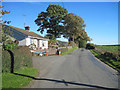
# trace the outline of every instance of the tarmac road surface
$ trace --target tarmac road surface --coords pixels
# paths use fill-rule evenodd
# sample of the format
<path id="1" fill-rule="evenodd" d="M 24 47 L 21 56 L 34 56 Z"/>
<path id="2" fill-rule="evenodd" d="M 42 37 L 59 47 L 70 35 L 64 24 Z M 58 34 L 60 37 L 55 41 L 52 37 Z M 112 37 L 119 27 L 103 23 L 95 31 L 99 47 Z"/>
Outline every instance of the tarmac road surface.
<path id="1" fill-rule="evenodd" d="M 94 56 L 89 50 L 84 49 L 80 48 L 82 49 L 77 49 L 73 52 L 67 55 L 61 56 L 53 56 L 37 57 L 33 57 L 33 66 L 38 69 L 39 69 L 39 73 L 38 77 L 34 78 L 34 80 L 30 86 L 29 84 L 29 88 L 94 88 L 103 89 L 118 88 L 118 80 L 117 71 L 116 71 L 102 62 L 96 58 Z"/>

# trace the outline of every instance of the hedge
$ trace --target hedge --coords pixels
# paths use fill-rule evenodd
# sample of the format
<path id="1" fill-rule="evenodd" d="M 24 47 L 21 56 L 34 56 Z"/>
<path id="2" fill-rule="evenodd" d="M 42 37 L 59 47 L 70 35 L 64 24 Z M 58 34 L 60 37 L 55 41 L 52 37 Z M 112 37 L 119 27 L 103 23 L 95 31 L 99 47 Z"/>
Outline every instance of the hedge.
<path id="1" fill-rule="evenodd" d="M 87 43 L 86 40 L 83 40 L 79 41 L 79 48 L 85 48 Z"/>
<path id="2" fill-rule="evenodd" d="M 14 58 L 14 71 L 15 71 L 23 67 L 32 67 L 32 55 L 28 47 L 26 46 L 18 46 L 20 47 L 15 48 L 17 49 L 11 50 L 13 54 Z M 2 53 L 2 72 L 10 72 L 11 68 L 11 57 L 10 53 L 6 50 L 3 50 Z"/>
<path id="3" fill-rule="evenodd" d="M 86 45 L 86 49 L 95 49 L 95 48 L 94 44 L 88 43 Z"/>

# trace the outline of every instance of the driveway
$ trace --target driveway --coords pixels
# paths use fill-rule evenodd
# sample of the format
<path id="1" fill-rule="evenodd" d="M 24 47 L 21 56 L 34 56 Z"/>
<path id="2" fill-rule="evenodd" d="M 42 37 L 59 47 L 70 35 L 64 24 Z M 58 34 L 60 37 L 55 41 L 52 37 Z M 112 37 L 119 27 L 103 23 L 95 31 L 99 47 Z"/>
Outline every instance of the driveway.
<path id="1" fill-rule="evenodd" d="M 118 88 L 118 80 L 117 71 L 116 71 L 110 67 L 100 61 L 94 57 L 94 56 L 89 50 L 83 49 L 75 49 L 74 52 L 67 55 L 61 56 L 53 56 L 37 57 L 33 57 L 33 66 L 38 69 L 39 69 L 39 76 L 35 78 L 33 82 L 30 86 L 30 88 L 96 88 L 103 89 Z"/>

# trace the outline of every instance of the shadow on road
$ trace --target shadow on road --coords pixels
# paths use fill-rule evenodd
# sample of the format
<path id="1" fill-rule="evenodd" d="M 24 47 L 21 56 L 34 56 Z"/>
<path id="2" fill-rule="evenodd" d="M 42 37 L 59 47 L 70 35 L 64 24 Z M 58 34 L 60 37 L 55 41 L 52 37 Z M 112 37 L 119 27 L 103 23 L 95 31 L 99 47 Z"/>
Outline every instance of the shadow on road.
<path id="1" fill-rule="evenodd" d="M 14 73 L 13 74 L 26 77 L 31 78 L 35 80 L 42 80 L 54 82 L 59 83 L 64 83 L 67 87 L 69 83 L 70 84 L 75 85 L 86 86 L 96 88 L 102 89 L 113 90 L 119 90 L 116 88 L 110 88 L 99 86 L 94 85 L 90 85 L 86 84 L 73 82 L 65 81 L 64 79 L 62 80 L 49 79 L 45 78 L 37 78 L 30 76 L 22 74 Z"/>

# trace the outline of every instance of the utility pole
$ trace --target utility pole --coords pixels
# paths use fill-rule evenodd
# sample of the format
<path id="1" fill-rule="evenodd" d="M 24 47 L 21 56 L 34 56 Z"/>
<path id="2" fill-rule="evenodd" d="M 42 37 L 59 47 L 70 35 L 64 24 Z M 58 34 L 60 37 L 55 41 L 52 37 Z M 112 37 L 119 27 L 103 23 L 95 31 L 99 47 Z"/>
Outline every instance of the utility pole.
<path id="1" fill-rule="evenodd" d="M 24 29 L 25 27 L 25 19 L 26 15 L 24 14 L 23 13 L 24 19 Z"/>

